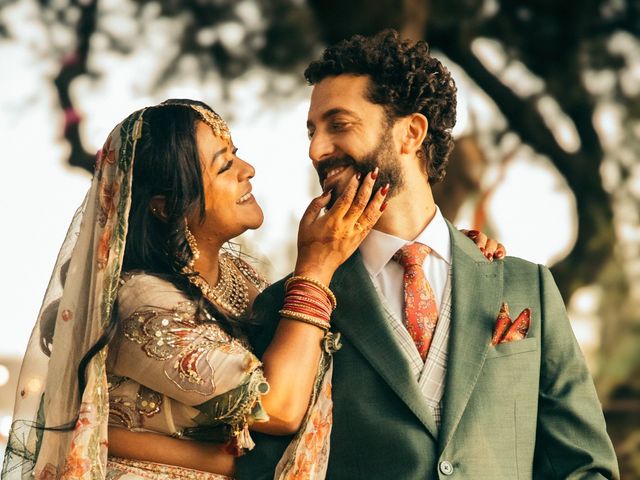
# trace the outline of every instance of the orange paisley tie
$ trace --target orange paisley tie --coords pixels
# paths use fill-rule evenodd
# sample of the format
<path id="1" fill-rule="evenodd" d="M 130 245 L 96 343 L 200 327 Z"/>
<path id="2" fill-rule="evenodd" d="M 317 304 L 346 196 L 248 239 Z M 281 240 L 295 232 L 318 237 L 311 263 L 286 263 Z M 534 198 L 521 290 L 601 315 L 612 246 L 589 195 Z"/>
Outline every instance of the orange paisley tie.
<path id="1" fill-rule="evenodd" d="M 403 283 L 404 297 L 404 321 L 407 329 L 415 343 L 422 360 L 425 362 L 437 322 L 438 313 L 434 295 L 431 287 L 424 274 L 423 263 L 426 257 L 432 250 L 422 243 L 412 243 L 405 246 L 396 252 L 393 257 L 404 269 Z"/>

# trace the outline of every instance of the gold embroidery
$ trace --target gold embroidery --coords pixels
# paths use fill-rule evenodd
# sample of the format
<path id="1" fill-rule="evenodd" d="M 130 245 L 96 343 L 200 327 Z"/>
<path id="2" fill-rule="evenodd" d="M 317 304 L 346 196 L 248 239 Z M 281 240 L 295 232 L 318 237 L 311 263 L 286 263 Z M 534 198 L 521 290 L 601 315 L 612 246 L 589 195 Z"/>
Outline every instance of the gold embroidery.
<path id="1" fill-rule="evenodd" d="M 222 330 L 215 322 L 195 322 L 195 306 L 190 302 L 182 302 L 172 310 L 156 309 L 139 309 L 122 322 L 125 337 L 141 345 L 142 349 L 151 358 L 165 362 L 165 375 L 179 388 L 184 391 L 191 391 L 210 396 L 215 390 L 213 367 L 209 361 L 209 354 L 215 351 L 230 354 L 248 353 L 241 341 L 232 337 Z"/>
<path id="2" fill-rule="evenodd" d="M 189 106 L 194 110 L 199 113 L 204 122 L 210 126 L 215 136 L 225 140 L 230 138 L 230 133 L 229 129 L 227 125 L 224 121 L 216 112 L 207 109 L 199 105 L 190 104 Z"/>
<path id="3" fill-rule="evenodd" d="M 231 478 L 223 475 L 196 470 L 175 466 L 160 464 L 138 460 L 133 460 L 109 456 L 107 466 L 107 480 L 114 480 L 122 476 L 138 478 L 169 478 L 179 480 L 232 480 Z"/>
<path id="4" fill-rule="evenodd" d="M 116 389 L 124 383 L 129 378 L 109 373 L 107 375 L 108 388 L 109 392 L 110 392 Z"/>
<path id="5" fill-rule="evenodd" d="M 162 396 L 161 394 L 142 385 L 140 385 L 136 400 L 136 408 L 138 413 L 147 417 L 151 417 L 160 411 L 162 402 Z"/>
<path id="6" fill-rule="evenodd" d="M 125 397 L 114 397 L 110 396 L 109 403 L 109 417 L 108 421 L 109 425 L 122 426 L 129 430 L 133 430 L 141 427 L 140 417 L 135 410 L 133 403 Z"/>
<path id="7" fill-rule="evenodd" d="M 115 391 L 117 387 L 110 387 L 109 409 L 109 424 L 122 426 L 130 430 L 139 428 L 143 426 L 143 417 L 149 418 L 160 412 L 162 404 L 163 398 L 161 394 L 139 384 L 135 400 L 129 395 L 116 395 Z M 127 381 L 132 382 L 125 377 L 118 377 L 123 380 L 118 386 Z"/>

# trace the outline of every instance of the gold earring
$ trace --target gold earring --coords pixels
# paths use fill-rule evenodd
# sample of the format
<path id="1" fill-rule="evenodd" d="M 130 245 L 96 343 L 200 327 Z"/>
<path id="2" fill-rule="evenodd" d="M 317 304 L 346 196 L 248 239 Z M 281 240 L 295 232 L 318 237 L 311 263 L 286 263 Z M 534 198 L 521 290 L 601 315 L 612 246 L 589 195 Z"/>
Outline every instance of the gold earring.
<path id="1" fill-rule="evenodd" d="M 193 269 L 196 260 L 198 260 L 200 256 L 200 252 L 197 246 L 196 240 L 189 228 L 187 223 L 185 221 L 184 230 L 184 234 L 192 254 L 192 256 L 188 263 L 188 268 Z"/>

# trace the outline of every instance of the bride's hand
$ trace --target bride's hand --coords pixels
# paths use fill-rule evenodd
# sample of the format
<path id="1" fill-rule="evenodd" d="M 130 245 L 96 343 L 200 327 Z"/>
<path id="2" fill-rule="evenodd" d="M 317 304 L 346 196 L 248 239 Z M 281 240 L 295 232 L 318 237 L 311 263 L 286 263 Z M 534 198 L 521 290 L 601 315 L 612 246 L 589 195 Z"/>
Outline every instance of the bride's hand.
<path id="1" fill-rule="evenodd" d="M 296 275 L 311 277 L 328 285 L 336 269 L 351 256 L 378 220 L 384 209 L 384 201 L 389 186 L 382 187 L 372 195 L 372 191 L 376 175 L 371 171 L 360 185 L 356 174 L 351 178 L 347 187 L 328 212 L 323 214 L 322 209 L 328 205 L 332 192 L 326 192 L 312 201 L 301 219 L 298 236 L 298 255 L 295 270 Z"/>
<path id="2" fill-rule="evenodd" d="M 506 249 L 503 244 L 499 243 L 497 240 L 489 238 L 486 234 L 477 230 L 470 230 L 462 229 L 459 231 L 472 240 L 481 251 L 486 258 L 490 261 L 497 259 L 503 259 L 506 255 Z"/>

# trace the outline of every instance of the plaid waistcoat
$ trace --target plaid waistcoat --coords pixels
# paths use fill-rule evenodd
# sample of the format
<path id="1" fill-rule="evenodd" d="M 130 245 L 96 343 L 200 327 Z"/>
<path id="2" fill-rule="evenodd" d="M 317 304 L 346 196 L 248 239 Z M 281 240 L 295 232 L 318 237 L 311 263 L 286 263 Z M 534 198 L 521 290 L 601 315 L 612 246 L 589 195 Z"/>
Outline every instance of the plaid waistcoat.
<path id="1" fill-rule="evenodd" d="M 422 361 L 414 342 L 401 319 L 396 316 L 387 305 L 384 295 L 378 290 L 378 295 L 383 305 L 388 321 L 392 328 L 395 339 L 400 346 L 410 365 L 415 378 L 434 417 L 439 428 L 441 423 L 442 403 L 448 357 L 449 338 L 451 315 L 451 268 L 450 266 L 447 281 L 442 298 L 442 303 L 439 307 L 438 321 L 426 361 Z"/>

